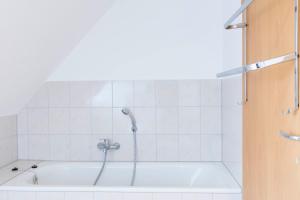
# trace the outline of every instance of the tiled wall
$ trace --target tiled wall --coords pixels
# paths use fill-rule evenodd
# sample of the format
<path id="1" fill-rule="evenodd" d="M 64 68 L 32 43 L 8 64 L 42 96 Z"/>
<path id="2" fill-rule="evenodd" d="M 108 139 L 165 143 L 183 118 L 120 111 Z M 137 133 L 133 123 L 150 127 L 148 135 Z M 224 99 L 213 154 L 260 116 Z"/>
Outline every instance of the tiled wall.
<path id="1" fill-rule="evenodd" d="M 10 163 L 16 160 L 17 158 L 17 153 L 18 149 L 17 144 L 17 131 L 16 129 L 17 125 L 16 120 L 17 120 L 16 116 L 2 116 L 4 117 L 0 117 L 0 167 L 1 167 Z"/>
<path id="2" fill-rule="evenodd" d="M 130 131 L 130 120 L 121 113 L 121 108 L 126 105 L 133 110 L 136 116 L 138 125 L 138 156 L 140 161 L 222 161 L 221 132 L 221 85 L 219 80 L 196 80 L 192 81 L 106 81 L 84 82 L 47 82 L 18 116 L 19 159 L 65 160 L 84 160 L 91 161 L 101 159 L 101 152 L 95 147 L 100 138 L 110 138 L 114 141 L 121 143 L 121 150 L 109 154 L 109 160 L 126 161 L 132 159 L 132 135 Z"/>
<path id="3" fill-rule="evenodd" d="M 226 79 L 222 80 L 222 123 L 223 145 L 223 161 L 224 163 L 239 183 L 242 184 L 242 107 L 241 103 L 242 95 L 242 82 L 241 77 L 234 77 L 236 78 Z"/>
<path id="4" fill-rule="evenodd" d="M 200 193 L 132 193 L 124 192 L 126 193 L 116 192 L 112 193 L 106 192 L 18 192 L 14 191 L 12 192 L 0 191 L 0 199 L 3 200 L 54 200 L 52 199 L 59 200 L 242 200 L 241 194 L 222 194 Z"/>

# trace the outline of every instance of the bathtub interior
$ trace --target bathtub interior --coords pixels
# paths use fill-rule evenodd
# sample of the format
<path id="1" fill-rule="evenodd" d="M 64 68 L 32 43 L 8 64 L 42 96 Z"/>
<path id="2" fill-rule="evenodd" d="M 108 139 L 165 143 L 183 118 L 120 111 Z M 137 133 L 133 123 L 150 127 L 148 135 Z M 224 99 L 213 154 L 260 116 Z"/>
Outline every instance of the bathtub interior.
<path id="1" fill-rule="evenodd" d="M 95 188 L 92 184 L 98 172 L 101 163 L 89 162 L 52 162 L 46 161 L 38 164 L 38 169 L 28 169 L 3 185 L 6 189 L 13 187 L 21 187 L 34 188 L 38 190 L 45 189 L 56 190 L 57 188 L 66 187 L 74 189 L 101 189 L 108 189 L 133 188 L 145 191 L 155 191 L 161 189 L 174 189 L 177 191 L 190 189 L 195 190 L 231 191 L 240 192 L 240 187 L 222 163 L 218 162 L 198 162 L 192 163 L 178 162 L 154 163 L 140 162 L 137 166 L 137 177 L 135 186 L 130 186 L 131 168 L 133 163 L 127 162 L 111 162 L 107 164 L 105 172 Z M 32 182 L 35 175 L 38 179 L 38 184 L 36 185 Z"/>

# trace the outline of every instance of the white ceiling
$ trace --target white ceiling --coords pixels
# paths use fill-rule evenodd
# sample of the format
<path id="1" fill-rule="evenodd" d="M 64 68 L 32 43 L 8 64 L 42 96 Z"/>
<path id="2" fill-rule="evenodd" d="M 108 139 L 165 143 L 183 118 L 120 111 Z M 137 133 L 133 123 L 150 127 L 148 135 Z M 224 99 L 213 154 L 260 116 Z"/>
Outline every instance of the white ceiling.
<path id="1" fill-rule="evenodd" d="M 39 88 L 60 62 L 65 58 L 81 39 L 96 22 L 112 5 L 114 0 L 0 0 L 0 66 L 1 70 L 0 77 L 0 115 L 16 114 Z"/>

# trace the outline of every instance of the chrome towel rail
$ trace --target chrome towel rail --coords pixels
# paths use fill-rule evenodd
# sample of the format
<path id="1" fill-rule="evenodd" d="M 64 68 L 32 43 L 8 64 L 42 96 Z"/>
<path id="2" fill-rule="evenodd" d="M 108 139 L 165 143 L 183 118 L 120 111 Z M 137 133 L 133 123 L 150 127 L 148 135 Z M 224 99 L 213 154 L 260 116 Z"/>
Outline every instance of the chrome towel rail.
<path id="1" fill-rule="evenodd" d="M 247 26 L 247 24 L 245 23 L 232 24 L 233 21 L 243 13 L 252 2 L 254 0 L 245 0 L 242 4 L 240 8 L 227 20 L 224 26 L 225 29 L 232 29 L 239 28 L 243 28 Z"/>
<path id="2" fill-rule="evenodd" d="M 243 66 L 231 69 L 217 74 L 217 78 L 223 78 L 229 76 L 240 74 L 244 74 L 244 103 L 246 103 L 248 99 L 247 90 L 247 72 L 269 67 L 273 65 L 282 63 L 294 60 L 294 111 L 297 111 L 299 108 L 299 54 L 298 50 L 299 36 L 299 24 L 298 26 L 299 18 L 299 13 L 298 9 L 299 5 L 299 0 L 294 0 L 294 52 L 289 54 L 273 58 L 263 61 L 251 64 L 246 64 Z M 225 29 L 243 28 L 247 27 L 247 24 L 244 18 L 244 23 L 234 24 L 231 23 L 240 15 L 245 12 L 246 14 L 246 10 L 253 1 L 254 0 L 244 0 L 240 8 L 229 18 L 224 25 Z M 244 51 L 243 49 L 245 63 L 247 63 L 245 54 L 246 50 L 246 31 L 244 31 Z"/>
<path id="3" fill-rule="evenodd" d="M 285 62 L 287 62 L 293 60 L 297 57 L 295 53 L 291 53 L 283 56 L 277 57 L 270 59 L 258 62 L 240 67 L 234 68 L 217 74 L 217 77 L 220 78 L 226 77 L 248 72 L 258 70 L 256 69 L 261 69 L 269 67 L 273 65 L 278 64 Z"/>
<path id="4" fill-rule="evenodd" d="M 291 135 L 283 131 L 280 131 L 279 134 L 281 136 L 284 138 L 288 139 L 289 140 L 296 141 L 300 141 L 300 136 L 295 135 Z"/>

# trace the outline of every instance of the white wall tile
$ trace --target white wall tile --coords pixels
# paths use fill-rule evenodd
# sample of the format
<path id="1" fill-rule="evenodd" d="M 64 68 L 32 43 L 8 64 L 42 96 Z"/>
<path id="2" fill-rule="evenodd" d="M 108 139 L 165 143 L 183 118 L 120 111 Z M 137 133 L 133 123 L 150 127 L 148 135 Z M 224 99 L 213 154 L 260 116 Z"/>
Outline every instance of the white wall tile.
<path id="1" fill-rule="evenodd" d="M 135 108 L 134 113 L 137 121 L 138 129 L 138 133 L 141 134 L 151 134 L 155 133 L 156 129 L 156 119 L 155 108 Z"/>
<path id="2" fill-rule="evenodd" d="M 112 82 L 110 81 L 96 81 L 98 82 L 93 82 L 91 88 L 92 86 L 92 106 L 101 107 L 112 107 Z"/>
<path id="3" fill-rule="evenodd" d="M 47 134 L 49 129 L 48 124 L 49 126 L 49 117 L 48 108 L 31 108 L 33 109 L 28 109 L 28 129 L 30 134 Z"/>
<path id="4" fill-rule="evenodd" d="M 39 160 L 46 160 L 50 158 L 50 143 L 49 136 L 47 135 L 29 135 L 28 140 L 28 154 L 30 157 L 30 159 Z"/>
<path id="5" fill-rule="evenodd" d="M 51 135 L 50 137 L 49 135 L 50 143 L 50 148 L 51 160 L 67 160 L 69 159 L 70 151 L 69 153 L 70 147 L 70 140 L 69 136 L 65 135 Z"/>
<path id="6" fill-rule="evenodd" d="M 6 116 L 0 117 L 0 167 L 1 167 L 16 160 L 17 159 L 18 149 L 17 129 L 16 124 L 17 126 L 17 119 L 16 115 L 12 115 L 10 116 Z"/>
<path id="7" fill-rule="evenodd" d="M 223 134 L 223 138 L 222 136 L 223 142 L 223 161 L 236 162 L 242 162 L 242 135 L 240 134 Z"/>
<path id="8" fill-rule="evenodd" d="M 113 141 L 116 142 L 120 143 L 120 149 L 112 152 L 113 159 L 116 161 L 132 161 L 133 157 L 133 138 L 132 134 L 123 134 L 121 135 L 113 135 Z"/>
<path id="9" fill-rule="evenodd" d="M 155 85 L 154 81 L 134 81 L 134 106 L 137 107 L 154 107 L 155 105 Z"/>
<path id="10" fill-rule="evenodd" d="M 116 107 L 133 106 L 133 81 L 114 81 L 113 84 L 113 106 Z"/>
<path id="11" fill-rule="evenodd" d="M 200 155 L 201 150 L 200 135 L 180 135 L 179 138 L 179 155 L 180 161 L 199 161 L 201 158 L 201 153 Z"/>
<path id="12" fill-rule="evenodd" d="M 179 108 L 179 133 L 182 134 L 200 134 L 201 130 L 201 109 L 198 107 L 183 107 Z"/>
<path id="13" fill-rule="evenodd" d="M 113 133 L 116 134 L 131 134 L 131 123 L 129 117 L 123 114 L 121 110 L 123 109 L 121 108 L 113 108 Z M 132 111 L 134 110 L 132 108 L 128 108 Z"/>
<path id="14" fill-rule="evenodd" d="M 91 192 L 66 192 L 65 195 L 65 200 L 93 200 L 93 193 Z"/>
<path id="15" fill-rule="evenodd" d="M 176 135 L 158 135 L 157 138 L 157 160 L 160 161 L 175 161 L 179 159 L 178 142 L 178 136 Z"/>
<path id="16" fill-rule="evenodd" d="M 241 194 L 214 194 L 214 196 L 213 200 L 242 200 L 242 198 Z"/>
<path id="17" fill-rule="evenodd" d="M 234 77 L 227 79 L 222 80 L 222 106 L 236 106 L 242 99 L 242 77 L 240 76 L 238 77 Z"/>
<path id="18" fill-rule="evenodd" d="M 8 200 L 7 191 L 0 191 L 0 199 L 3 200 Z"/>
<path id="19" fill-rule="evenodd" d="M 71 82 L 70 85 L 70 106 L 76 106 L 74 107 L 81 106 L 87 106 L 91 105 L 91 100 L 93 95 L 92 92 L 91 82 Z"/>
<path id="20" fill-rule="evenodd" d="M 64 192 L 36 192 L 36 200 L 65 200 L 65 196 Z"/>
<path id="21" fill-rule="evenodd" d="M 241 135 L 242 131 L 242 106 L 237 106 L 237 105 L 235 106 L 223 106 L 222 109 L 222 128 L 223 134 Z"/>
<path id="22" fill-rule="evenodd" d="M 138 160 L 141 161 L 156 161 L 157 148 L 156 141 L 157 143 L 156 136 L 157 135 L 139 135 L 138 133 L 137 137 L 138 153 Z"/>
<path id="23" fill-rule="evenodd" d="M 182 80 L 184 81 L 179 81 L 179 106 L 200 106 L 201 104 L 201 81 L 197 80 Z"/>
<path id="24" fill-rule="evenodd" d="M 1 117 L 0 124 L 0 140 L 1 138 L 10 137 L 16 135 L 17 127 L 17 119 L 15 115 L 11 115 L 9 116 L 5 116 Z"/>
<path id="25" fill-rule="evenodd" d="M 92 108 L 91 118 L 92 132 L 94 134 L 108 134 L 112 133 L 113 123 L 112 125 L 113 117 L 112 112 L 112 108 Z"/>
<path id="26" fill-rule="evenodd" d="M 73 134 L 87 134 L 91 133 L 91 112 L 90 108 L 71 108 L 70 111 L 70 132 Z"/>
<path id="27" fill-rule="evenodd" d="M 69 109 L 65 108 L 49 108 L 49 133 L 52 134 L 68 134 L 70 131 L 70 126 L 69 124 L 70 120 L 70 116 Z"/>
<path id="28" fill-rule="evenodd" d="M 70 138 L 70 160 L 75 161 L 87 161 L 91 159 L 91 137 L 88 135 L 71 135 Z"/>
<path id="29" fill-rule="evenodd" d="M 8 194 L 8 200 L 35 200 L 35 193 L 33 192 L 25 192 L 13 191 L 9 191 Z"/>
<path id="30" fill-rule="evenodd" d="M 201 110 L 201 133 L 204 134 L 220 134 L 221 132 L 221 107 L 202 107 Z"/>
<path id="31" fill-rule="evenodd" d="M 49 106 L 52 107 L 66 107 L 70 105 L 70 92 L 69 83 L 67 82 L 50 82 L 48 83 L 49 93 Z"/>
<path id="32" fill-rule="evenodd" d="M 204 161 L 221 161 L 222 156 L 221 141 L 221 135 L 201 135 L 201 160 Z"/>
<path id="33" fill-rule="evenodd" d="M 206 106 L 220 106 L 221 104 L 221 85 L 220 81 L 216 79 L 217 80 L 202 80 L 201 83 L 201 105 Z"/>
<path id="34" fill-rule="evenodd" d="M 176 107 L 172 108 L 174 107 L 167 108 L 169 107 L 159 107 L 161 108 L 157 108 L 156 115 L 157 134 L 177 134 L 178 132 L 178 108 Z"/>
<path id="35" fill-rule="evenodd" d="M 213 200 L 213 194 L 205 193 L 182 193 L 182 200 Z"/>
<path id="36" fill-rule="evenodd" d="M 10 137 L 4 138 L 0 140 L 0 167 L 12 162 L 16 160 L 17 156 L 17 138 L 16 136 L 12 136 Z"/>
<path id="37" fill-rule="evenodd" d="M 182 196 L 181 193 L 154 193 L 153 196 L 153 200 L 179 200 L 183 199 L 180 197 Z"/>
<path id="38" fill-rule="evenodd" d="M 220 155 L 221 142 L 215 142 L 212 150 L 208 147 L 202 145 L 201 135 L 221 135 L 221 108 L 220 101 L 216 100 L 220 94 L 220 81 L 214 80 L 193 80 L 167 81 L 130 81 L 56 82 L 47 83 L 44 87 L 49 91 L 39 95 L 41 100 L 31 101 L 31 107 L 19 114 L 18 142 L 20 147 L 19 158 L 25 158 L 32 159 L 36 158 L 52 160 L 90 160 L 97 161 L 102 159 L 96 146 L 100 139 L 107 138 L 121 143 L 121 149 L 111 153 L 108 159 L 116 161 L 127 161 L 132 159 L 132 136 L 130 119 L 121 112 L 122 107 L 126 106 L 130 108 L 135 115 L 137 122 L 138 130 L 137 134 L 138 138 L 139 156 L 140 161 L 197 161 L 215 159 Z M 46 145 L 46 149 L 41 144 L 33 144 L 33 147 L 29 147 L 34 139 Z M 49 99 L 49 104 L 41 104 L 43 97 Z M 4 156 L 6 160 L 14 156 Z M 193 147 L 193 151 L 186 146 Z M 27 137 L 21 137 L 22 133 Z"/>
<path id="39" fill-rule="evenodd" d="M 156 105 L 159 106 L 178 106 L 178 82 L 176 81 L 156 81 Z"/>
<path id="40" fill-rule="evenodd" d="M 27 109 L 23 109 L 17 116 L 17 128 L 18 134 L 28 134 L 28 116 Z"/>
<path id="41" fill-rule="evenodd" d="M 242 106 L 237 104 L 242 101 L 242 78 L 240 75 L 239 77 L 235 77 L 228 79 L 222 80 L 222 133 L 223 135 L 222 140 L 222 144 L 223 160 L 222 160 L 227 167 L 233 175 L 240 185 L 242 185 Z"/>
<path id="42" fill-rule="evenodd" d="M 27 159 L 29 158 L 28 151 L 28 135 L 19 135 L 18 138 L 18 158 L 21 159 Z"/>

